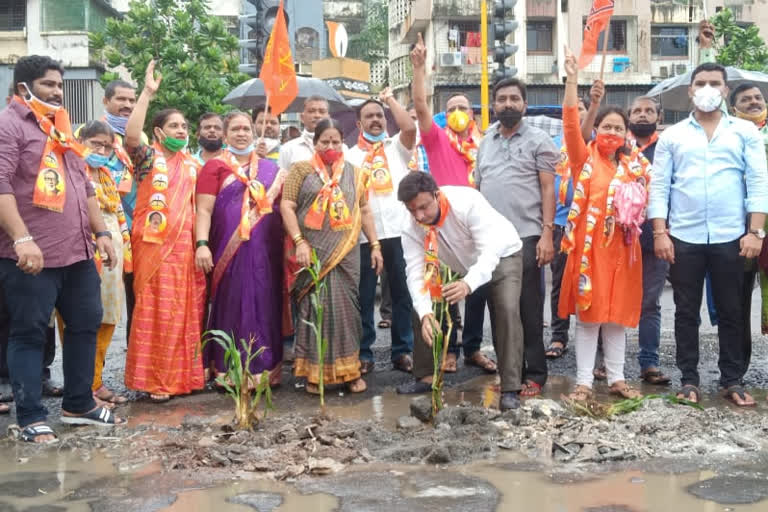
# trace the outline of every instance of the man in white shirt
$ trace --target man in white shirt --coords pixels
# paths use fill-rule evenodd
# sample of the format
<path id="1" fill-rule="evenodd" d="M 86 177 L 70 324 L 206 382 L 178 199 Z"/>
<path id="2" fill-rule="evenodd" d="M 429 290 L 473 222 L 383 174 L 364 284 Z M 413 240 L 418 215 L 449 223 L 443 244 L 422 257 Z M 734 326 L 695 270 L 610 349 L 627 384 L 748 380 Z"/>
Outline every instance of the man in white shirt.
<path id="1" fill-rule="evenodd" d="M 304 127 L 300 136 L 287 142 L 280 147 L 278 165 L 280 169 L 289 170 L 292 165 L 297 162 L 310 160 L 314 153 L 314 147 L 313 140 L 315 127 L 322 120 L 329 117 L 329 105 L 327 99 L 319 96 L 311 96 L 304 101 L 304 111 L 299 115 Z M 343 152 L 347 152 L 347 147 L 343 145 Z"/>
<path id="2" fill-rule="evenodd" d="M 399 393 L 419 393 L 431 390 L 433 366 L 431 349 L 435 319 L 430 298 L 442 298 L 453 305 L 483 285 L 488 283 L 488 303 L 493 329 L 493 342 L 498 359 L 502 393 L 499 407 L 502 411 L 519 407 L 523 358 L 523 335 L 519 305 L 522 276 L 522 242 L 514 225 L 494 209 L 481 193 L 470 187 L 452 186 L 438 187 L 431 175 L 424 173 L 410 173 L 399 184 L 398 196 L 412 216 L 403 225 L 402 242 L 407 270 L 407 280 L 415 311 L 414 369 L 413 374 L 417 381 L 397 388 Z M 443 287 L 429 268 L 438 261 L 463 278 Z"/>
<path id="3" fill-rule="evenodd" d="M 371 173 L 371 185 L 369 191 L 368 201 L 373 213 L 392 300 L 391 347 L 391 360 L 395 369 L 410 373 L 413 366 L 411 355 L 413 344 L 413 335 L 411 323 L 412 305 L 406 282 L 405 265 L 400 237 L 403 222 L 407 215 L 404 205 L 397 200 L 396 191 L 401 180 L 409 173 L 408 164 L 412 156 L 416 137 L 416 124 L 393 96 L 390 89 L 386 88 L 379 96 L 381 102 L 370 98 L 358 108 L 358 125 L 360 132 L 359 143 L 348 151 L 347 160 L 357 167 L 364 169 Z M 377 275 L 370 265 L 370 244 L 361 233 L 361 273 L 359 286 L 363 336 L 360 342 L 361 374 L 367 374 L 374 369 L 374 358 L 371 348 L 376 340 L 374 316 Z M 396 136 L 387 137 L 384 103 L 390 108 L 400 131 Z"/>

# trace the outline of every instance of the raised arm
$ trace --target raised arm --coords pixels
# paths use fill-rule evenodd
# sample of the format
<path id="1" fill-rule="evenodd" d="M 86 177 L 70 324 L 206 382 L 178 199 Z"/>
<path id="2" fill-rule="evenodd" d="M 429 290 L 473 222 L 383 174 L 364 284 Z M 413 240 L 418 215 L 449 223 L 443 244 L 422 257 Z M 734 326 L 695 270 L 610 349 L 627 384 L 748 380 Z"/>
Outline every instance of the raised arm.
<path id="1" fill-rule="evenodd" d="M 391 88 L 387 87 L 379 93 L 379 98 L 381 102 L 389 107 L 400 131 L 399 139 L 401 144 L 410 151 L 414 149 L 416 138 L 416 125 L 408 113 L 397 100 L 392 93 Z"/>
<path id="2" fill-rule="evenodd" d="M 418 33 L 417 43 L 411 52 L 410 57 L 413 68 L 412 97 L 417 116 L 420 131 L 424 134 L 430 131 L 433 122 L 430 109 L 427 102 L 426 85 L 426 55 L 427 51 L 423 41 L 422 33 Z"/>
<path id="3" fill-rule="evenodd" d="M 591 141 L 595 121 L 603 98 L 605 93 L 604 82 L 598 79 L 599 80 L 595 80 L 590 90 L 590 102 L 587 113 L 584 120 L 581 125 L 582 136 L 585 142 Z"/>
<path id="4" fill-rule="evenodd" d="M 699 22 L 699 31 L 697 39 L 699 45 L 698 64 L 711 63 L 716 61 L 716 53 L 713 44 L 715 36 L 715 28 L 708 20 L 704 19 Z"/>
<path id="5" fill-rule="evenodd" d="M 563 107 L 563 124 L 564 140 L 570 163 L 572 169 L 580 169 L 586 159 L 586 145 L 582 133 L 578 115 L 578 66 L 577 59 L 566 46 L 565 51 L 565 60 L 564 65 L 567 76 Z"/>
<path id="6" fill-rule="evenodd" d="M 151 60 L 147 67 L 145 79 L 144 87 L 138 99 L 134 109 L 129 118 L 126 125 L 125 140 L 125 146 L 128 148 L 135 148 L 141 145 L 141 136 L 149 104 L 157 91 L 163 76 L 158 72 L 156 78 L 154 71 L 155 65 L 155 61 Z"/>

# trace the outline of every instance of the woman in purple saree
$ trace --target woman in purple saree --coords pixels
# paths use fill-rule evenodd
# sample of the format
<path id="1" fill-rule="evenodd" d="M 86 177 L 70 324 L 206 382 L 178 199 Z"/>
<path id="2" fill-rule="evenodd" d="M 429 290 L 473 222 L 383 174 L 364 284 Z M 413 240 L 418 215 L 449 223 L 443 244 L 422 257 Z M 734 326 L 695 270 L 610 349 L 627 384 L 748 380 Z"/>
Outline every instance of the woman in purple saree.
<path id="1" fill-rule="evenodd" d="M 197 180 L 196 266 L 210 275 L 210 311 L 206 329 L 223 331 L 232 335 L 237 342 L 242 339 L 251 343 L 251 353 L 264 346 L 264 352 L 250 363 L 250 371 L 255 375 L 268 370 L 272 386 L 279 384 L 282 359 L 281 320 L 282 316 L 283 240 L 282 222 L 276 200 L 282 186 L 283 176 L 272 161 L 259 158 L 253 148 L 254 136 L 250 116 L 241 112 L 232 112 L 225 117 L 224 130 L 227 149 L 218 157 L 209 161 L 202 169 Z M 211 371 L 211 378 L 226 371 L 223 349 L 216 343 L 206 343 L 203 353 L 204 368 Z M 245 354 L 241 349 L 241 358 L 245 364 Z"/>

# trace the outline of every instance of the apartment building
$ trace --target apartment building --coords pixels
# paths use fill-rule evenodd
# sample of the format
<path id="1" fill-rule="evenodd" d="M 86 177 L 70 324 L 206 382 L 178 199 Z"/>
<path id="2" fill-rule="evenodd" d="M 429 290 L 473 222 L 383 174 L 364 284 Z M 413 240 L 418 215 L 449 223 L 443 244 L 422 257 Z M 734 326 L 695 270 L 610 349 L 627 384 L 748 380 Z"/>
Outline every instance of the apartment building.
<path id="1" fill-rule="evenodd" d="M 608 32 L 604 78 L 607 84 L 607 102 L 625 104 L 630 98 L 646 92 L 662 79 L 684 73 L 696 66 L 698 55 L 696 40 L 698 22 L 705 16 L 701 0 L 617 0 Z M 428 69 L 432 70 L 428 86 L 434 106 L 442 105 L 447 97 L 454 92 L 467 92 L 474 103 L 479 103 L 480 68 L 479 57 L 480 3 L 458 0 L 392 0 L 390 7 L 390 83 L 403 99 L 407 98 L 411 74 L 408 51 L 418 32 L 423 33 L 428 49 Z M 507 64 L 517 67 L 518 76 L 529 84 L 529 105 L 556 105 L 562 102 L 564 72 L 562 67 L 564 48 L 566 44 L 576 53 L 580 50 L 586 19 L 592 0 L 518 0 L 507 16 L 513 14 L 519 25 L 510 42 L 519 47 Z M 763 37 L 768 36 L 768 11 L 752 0 L 707 0 L 707 12 L 710 16 L 724 7 L 730 7 L 739 23 L 759 25 Z M 587 85 L 600 75 L 602 59 L 600 54 L 582 74 L 583 92 L 589 91 Z M 488 0 L 488 7 L 491 14 L 493 1 Z"/>

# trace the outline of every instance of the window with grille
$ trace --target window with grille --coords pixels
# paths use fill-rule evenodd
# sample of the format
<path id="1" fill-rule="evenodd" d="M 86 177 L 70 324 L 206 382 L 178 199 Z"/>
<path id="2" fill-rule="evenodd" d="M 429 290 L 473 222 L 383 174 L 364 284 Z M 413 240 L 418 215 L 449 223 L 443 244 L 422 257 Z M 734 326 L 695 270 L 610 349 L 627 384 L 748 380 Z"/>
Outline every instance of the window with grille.
<path id="1" fill-rule="evenodd" d="M 553 21 L 549 20 L 540 20 L 538 21 L 529 21 L 526 23 L 527 39 L 527 53 L 543 53 L 552 54 L 553 48 Z"/>
<path id="2" fill-rule="evenodd" d="M 627 52 L 627 20 L 611 20 L 608 30 L 608 44 L 607 51 L 612 52 Z M 603 45 L 605 38 L 605 30 L 600 35 L 598 41 L 598 52 L 603 51 Z M 582 30 L 586 25 L 586 18 L 584 18 Z"/>
<path id="3" fill-rule="evenodd" d="M 26 18 L 26 0 L 0 0 L 0 31 L 20 31 L 25 28 Z"/>
<path id="4" fill-rule="evenodd" d="M 81 124 L 96 118 L 97 113 L 100 109 L 99 105 L 102 95 L 97 96 L 98 81 L 87 79 L 66 79 L 65 77 L 63 86 L 64 90 L 64 105 L 67 109 L 71 120 L 73 124 Z"/>
<path id="5" fill-rule="evenodd" d="M 651 26 L 651 46 L 652 56 L 657 57 L 689 57 L 688 26 Z"/>
<path id="6" fill-rule="evenodd" d="M 449 24 L 448 38 L 449 48 L 453 51 L 458 51 L 463 47 L 481 47 L 480 36 L 480 22 L 453 22 Z"/>
<path id="7" fill-rule="evenodd" d="M 106 19 L 113 14 L 102 5 L 91 0 L 41 0 L 41 28 L 42 32 L 57 31 L 99 31 L 104 29 L 106 25 Z"/>

